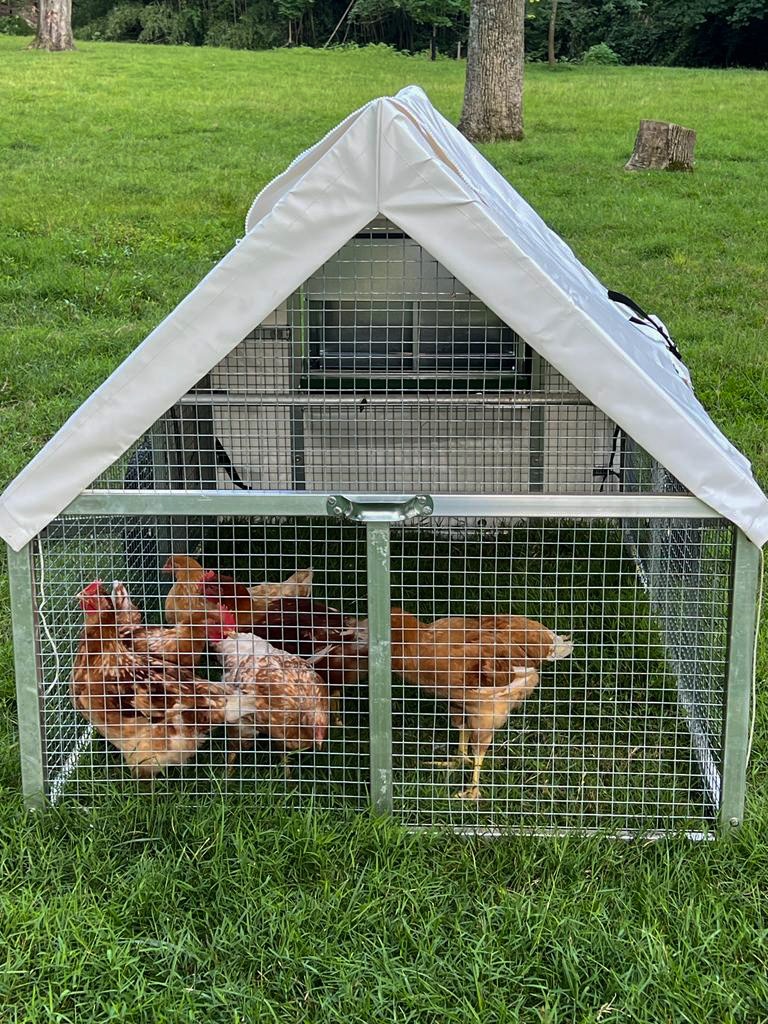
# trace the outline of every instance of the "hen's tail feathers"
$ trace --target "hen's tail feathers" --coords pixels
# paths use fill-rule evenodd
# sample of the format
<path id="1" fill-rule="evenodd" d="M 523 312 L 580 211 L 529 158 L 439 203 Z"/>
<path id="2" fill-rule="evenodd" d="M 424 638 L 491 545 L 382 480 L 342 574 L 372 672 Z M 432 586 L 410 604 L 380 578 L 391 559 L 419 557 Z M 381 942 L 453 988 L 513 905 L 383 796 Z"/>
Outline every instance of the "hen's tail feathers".
<path id="1" fill-rule="evenodd" d="M 512 693 L 518 691 L 522 685 L 529 686 L 527 685 L 536 686 L 539 680 L 539 674 L 536 668 L 529 666 L 527 667 L 519 666 L 514 667 L 514 677 L 511 682 L 504 686 L 498 687 L 491 687 L 490 689 L 494 694 L 505 693 Z"/>
<path id="2" fill-rule="evenodd" d="M 568 657 L 572 654 L 574 646 L 570 636 L 553 634 L 551 649 L 545 660 L 550 661 L 560 660 Z"/>

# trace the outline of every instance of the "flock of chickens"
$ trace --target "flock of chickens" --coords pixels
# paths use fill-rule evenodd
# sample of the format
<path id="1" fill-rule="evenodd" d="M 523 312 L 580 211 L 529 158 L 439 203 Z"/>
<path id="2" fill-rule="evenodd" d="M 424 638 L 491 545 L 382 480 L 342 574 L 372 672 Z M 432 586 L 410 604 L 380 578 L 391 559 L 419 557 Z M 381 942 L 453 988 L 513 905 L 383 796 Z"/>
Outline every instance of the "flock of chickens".
<path id="1" fill-rule="evenodd" d="M 262 735 L 284 751 L 320 748 L 337 716 L 347 688 L 355 686 L 368 675 L 368 624 L 311 599 L 312 569 L 301 570 L 282 582 L 245 586 L 230 577 L 206 570 L 192 557 L 176 555 L 163 568 L 174 577 L 165 605 L 166 627 L 148 626 L 122 583 L 115 581 L 110 592 L 96 579 L 77 595 L 84 615 L 84 629 L 73 667 L 71 694 L 75 707 L 120 753 L 137 777 L 150 778 L 169 766 L 187 763 L 215 730 L 224 727 L 230 765 Z M 487 749 L 512 710 L 537 687 L 540 664 L 570 656 L 572 643 L 536 621 L 517 616 L 448 617 L 426 624 L 398 608 L 391 609 L 392 670 L 409 683 L 450 704 L 452 724 L 460 731 L 457 758 L 436 764 L 452 767 L 472 763 L 472 785 L 456 795 L 471 800 L 481 799 L 480 776 Z M 220 682 L 196 674 L 206 648 L 211 648 L 223 665 Z"/>

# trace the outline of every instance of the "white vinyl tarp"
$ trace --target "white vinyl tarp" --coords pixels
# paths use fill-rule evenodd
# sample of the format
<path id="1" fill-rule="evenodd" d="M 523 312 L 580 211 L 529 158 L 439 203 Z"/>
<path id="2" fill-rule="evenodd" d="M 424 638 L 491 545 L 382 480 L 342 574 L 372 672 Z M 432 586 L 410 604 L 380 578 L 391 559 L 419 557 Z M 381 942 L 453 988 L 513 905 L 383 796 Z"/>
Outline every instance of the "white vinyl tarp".
<path id="1" fill-rule="evenodd" d="M 249 212 L 245 236 L 60 429 L 0 497 L 0 534 L 15 550 L 27 543 L 337 250 L 379 213 L 385 215 L 432 255 L 695 495 L 741 528 L 760 547 L 768 540 L 768 500 L 753 478 L 749 463 L 715 426 L 678 370 L 674 355 L 628 320 L 600 283 L 488 162 L 432 107 L 422 90 L 411 86 L 394 97 L 374 100 L 345 120 L 262 191 Z"/>

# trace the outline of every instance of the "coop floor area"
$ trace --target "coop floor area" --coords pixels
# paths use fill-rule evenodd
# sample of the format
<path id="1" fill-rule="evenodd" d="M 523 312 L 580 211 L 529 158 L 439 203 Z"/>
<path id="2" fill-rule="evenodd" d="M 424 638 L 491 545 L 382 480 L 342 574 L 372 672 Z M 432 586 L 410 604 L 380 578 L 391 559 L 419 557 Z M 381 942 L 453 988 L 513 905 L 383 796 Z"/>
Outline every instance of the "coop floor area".
<path id="1" fill-rule="evenodd" d="M 466 799 L 472 765 L 455 761 L 459 739 L 454 706 L 393 673 L 391 702 L 391 811 L 408 827 L 443 827 L 482 832 L 600 831 L 619 835 L 666 830 L 706 833 L 716 822 L 719 796 L 728 594 L 716 583 L 728 577 L 730 532 L 716 522 L 652 531 L 646 523 L 452 520 L 391 528 L 390 602 L 428 622 L 440 617 L 515 614 L 538 620 L 573 642 L 571 657 L 541 663 L 538 686 L 497 727 L 481 768 L 479 799 Z M 122 579 L 150 622 L 160 623 L 169 582 L 161 571 L 169 549 L 194 551 L 200 562 L 245 580 L 282 579 L 304 566 L 313 568 L 312 599 L 364 620 L 368 606 L 365 527 L 322 519 L 158 520 L 149 526 L 117 517 L 87 520 L 81 517 L 58 521 L 43 536 L 35 566 L 41 603 L 39 648 L 43 677 L 43 734 L 49 798 L 88 802 L 115 788 L 171 798 L 175 792 L 250 795 L 261 804 L 364 810 L 369 804 L 371 738 L 367 680 L 346 686 L 322 747 L 287 754 L 263 735 L 233 760 L 225 729 L 212 733 L 193 758 L 150 781 L 136 780 L 114 748 L 73 709 L 69 681 L 83 626 L 73 595 L 92 578 Z M 699 575 L 685 590 L 675 583 L 675 560 L 695 557 Z M 209 650 L 198 669 L 205 677 L 220 679 L 221 664 Z"/>

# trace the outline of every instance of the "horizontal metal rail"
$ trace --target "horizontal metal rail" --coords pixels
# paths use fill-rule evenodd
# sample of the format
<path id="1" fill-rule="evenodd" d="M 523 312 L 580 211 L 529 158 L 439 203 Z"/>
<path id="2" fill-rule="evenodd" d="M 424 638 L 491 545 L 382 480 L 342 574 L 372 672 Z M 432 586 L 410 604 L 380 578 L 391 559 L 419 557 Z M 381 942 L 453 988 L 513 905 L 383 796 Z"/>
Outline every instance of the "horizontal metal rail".
<path id="1" fill-rule="evenodd" d="M 687 495 L 598 494 L 549 495 L 537 493 L 500 495 L 433 495 L 434 516 L 528 518 L 663 518 L 720 519 L 720 514 L 695 497 Z M 247 491 L 206 491 L 142 490 L 122 491 L 99 489 L 84 492 L 64 510 L 63 515 L 153 515 L 244 516 L 328 516 L 327 500 L 331 492 Z M 344 493 L 350 501 L 371 505 L 409 501 L 414 494 Z"/>
<path id="2" fill-rule="evenodd" d="M 475 826 L 444 826 L 436 825 L 407 825 L 406 830 L 411 833 L 428 833 L 447 832 L 464 837 L 472 837 L 494 839 L 524 836 L 530 838 L 562 838 L 576 836 L 584 838 L 595 837 L 628 842 L 639 841 L 645 842 L 666 840 L 676 835 L 680 835 L 691 841 L 699 841 L 712 842 L 718 837 L 713 825 L 712 832 L 705 831 L 677 830 L 673 827 L 666 831 L 661 829 L 644 830 L 640 826 L 636 829 L 612 829 L 608 824 L 604 828 L 594 827 L 527 827 L 523 825 L 511 824 L 505 828 L 481 825 Z"/>
<path id="3" fill-rule="evenodd" d="M 193 392 L 182 397 L 177 404 L 183 406 L 210 406 L 233 407 L 246 406 L 262 408 L 276 406 L 361 406 L 426 405 L 433 406 L 480 405 L 485 407 L 578 406 L 591 407 L 592 403 L 577 393 L 521 392 L 494 393 L 490 392 L 458 392 L 434 393 L 416 390 L 405 392 L 370 393 L 318 392 L 314 393 L 250 392 Z"/>

